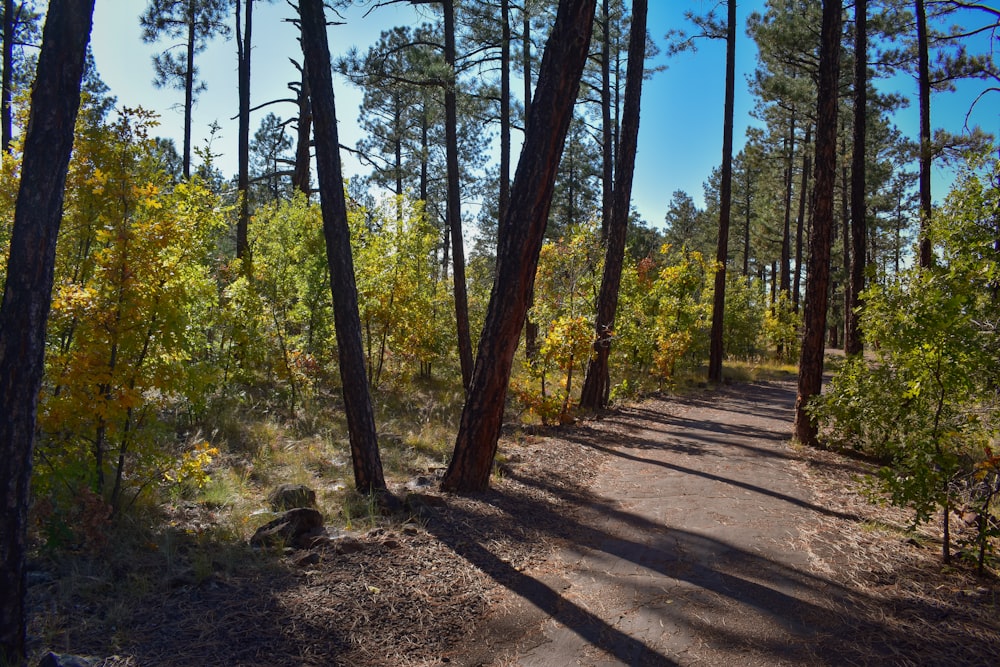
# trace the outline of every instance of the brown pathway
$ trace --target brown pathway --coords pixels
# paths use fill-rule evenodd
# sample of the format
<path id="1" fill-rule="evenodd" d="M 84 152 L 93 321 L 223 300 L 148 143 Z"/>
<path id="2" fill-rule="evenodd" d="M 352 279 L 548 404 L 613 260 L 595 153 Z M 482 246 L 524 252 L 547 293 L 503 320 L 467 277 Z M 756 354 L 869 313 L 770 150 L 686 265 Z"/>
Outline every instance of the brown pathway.
<path id="1" fill-rule="evenodd" d="M 512 587 L 517 593 L 505 619 L 514 635 L 527 628 L 513 651 L 494 653 L 496 663 L 529 667 L 579 665 L 732 665 L 843 664 L 840 654 L 848 627 L 842 623 L 846 591 L 822 575 L 827 568 L 802 532 L 820 517 L 839 514 L 812 503 L 795 465 L 788 440 L 795 392 L 791 382 L 740 386 L 681 400 L 655 400 L 559 435 L 612 454 L 592 489 L 593 495 L 577 513 L 554 557 L 525 575 L 535 586 Z"/>

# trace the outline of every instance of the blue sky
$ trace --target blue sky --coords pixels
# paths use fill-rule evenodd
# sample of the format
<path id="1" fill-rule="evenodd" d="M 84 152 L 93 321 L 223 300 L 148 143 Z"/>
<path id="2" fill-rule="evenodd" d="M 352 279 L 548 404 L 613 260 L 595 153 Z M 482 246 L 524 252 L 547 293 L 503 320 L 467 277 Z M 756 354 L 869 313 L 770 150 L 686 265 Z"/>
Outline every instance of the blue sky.
<path id="1" fill-rule="evenodd" d="M 696 53 L 685 53 L 668 60 L 662 53 L 652 64 L 666 64 L 669 68 L 645 82 L 633 199 L 644 219 L 654 225 L 660 226 L 673 191 L 684 190 L 701 203 L 703 183 L 720 160 L 724 83 L 724 46 L 721 41 L 703 42 Z M 181 91 L 154 88 L 151 57 L 168 43 L 143 44 L 137 18 L 146 5 L 145 0 L 97 0 L 92 41 L 98 70 L 122 106 L 142 106 L 162 114 L 158 135 L 174 138 L 179 148 L 182 134 Z M 231 119 L 237 108 L 235 42 L 216 39 L 196 62 L 209 88 L 201 95 L 194 111 L 194 144 L 204 145 L 212 121 L 223 127 L 212 148 L 225 175 L 235 174 L 236 124 Z M 288 96 L 287 83 L 298 76 L 287 58 L 298 57 L 295 30 L 284 20 L 292 10 L 281 0 L 273 4 L 257 3 L 255 10 L 252 105 Z M 381 31 L 395 25 L 418 24 L 422 19 L 415 9 L 402 5 L 365 13 L 362 8 L 349 11 L 346 24 L 330 27 L 331 50 L 341 53 L 354 45 L 363 51 L 376 41 Z M 742 28 L 750 11 L 764 8 L 764 0 L 739 2 L 738 21 L 736 115 L 736 151 L 742 146 L 753 103 L 747 90 L 746 78 L 756 65 L 757 50 Z M 662 47 L 664 34 L 671 29 L 686 28 L 683 11 L 705 12 L 719 4 L 714 0 L 669 1 L 650 1 L 649 33 Z M 360 137 L 356 122 L 361 93 L 343 80 L 335 80 L 341 143 L 353 146 Z M 934 124 L 955 131 L 961 130 L 972 86 L 960 96 L 936 96 L 932 113 Z M 1000 131 L 1000 94 L 980 103 L 975 119 L 988 131 Z M 897 124 L 910 137 L 917 126 L 915 104 L 900 114 Z M 254 130 L 268 110 L 286 118 L 294 113 L 292 106 L 284 103 L 256 112 L 250 124 Z M 894 82 L 900 92 L 912 96 L 916 87 L 907 76 Z M 365 171 L 345 153 L 345 172 Z"/>

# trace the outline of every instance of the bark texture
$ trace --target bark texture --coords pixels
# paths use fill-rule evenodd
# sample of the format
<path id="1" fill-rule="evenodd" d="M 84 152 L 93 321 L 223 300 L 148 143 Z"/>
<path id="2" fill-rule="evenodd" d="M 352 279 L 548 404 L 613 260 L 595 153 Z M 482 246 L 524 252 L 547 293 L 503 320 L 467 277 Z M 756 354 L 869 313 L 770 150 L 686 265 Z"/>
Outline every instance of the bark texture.
<path id="1" fill-rule="evenodd" d="M 824 339 L 827 315 L 834 204 L 834 188 L 836 177 L 838 89 L 842 15 L 842 4 L 840 0 L 824 0 L 822 17 L 816 131 L 813 212 L 813 223 L 809 242 L 810 254 L 807 270 L 804 310 L 804 332 L 799 367 L 798 390 L 795 408 L 794 437 L 804 444 L 816 445 L 817 427 L 805 411 L 807 403 L 821 391 L 824 354 Z"/>
<path id="2" fill-rule="evenodd" d="M 857 354 L 864 351 L 859 323 L 861 303 L 860 293 L 865 289 L 865 271 L 867 260 L 866 185 L 867 66 L 867 0 L 855 0 L 855 48 L 853 149 L 851 175 L 851 229 L 852 247 L 845 332 L 845 350 L 847 354 Z"/>
<path id="3" fill-rule="evenodd" d="M 330 275 L 340 370 L 356 488 L 363 493 L 385 490 L 385 485 L 365 367 L 358 303 L 339 148 L 329 48 L 327 39 L 323 0 L 299 0 L 303 52 L 309 79 L 316 151 L 316 160 L 324 231 Z"/>
<path id="4" fill-rule="evenodd" d="M 589 362 L 581 395 L 580 407 L 595 410 L 608 406 L 610 387 L 609 357 L 615 323 L 624 258 L 640 119 L 640 105 L 645 59 L 647 8 L 647 0 L 634 0 L 633 5 L 622 129 L 610 221 L 606 234 L 607 243 L 604 269 L 598 301 L 595 334 L 594 352 Z"/>
<path id="5" fill-rule="evenodd" d="M 61 220 L 65 183 L 74 136 L 86 50 L 91 30 L 94 0 L 51 0 L 48 8 L 24 148 L 21 185 L 17 197 L 5 288 L 0 313 L 0 446 L 0 491 L 4 495 L 0 522 L 0 664 L 21 665 L 25 660 L 26 526 L 38 395 L 44 368 L 45 329 L 51 301 L 56 243 Z"/>
<path id="6" fill-rule="evenodd" d="M 3 55 L 2 82 L 0 90 L 0 141 L 2 141 L 2 151 L 9 152 L 12 138 L 13 122 L 12 103 L 13 59 L 13 44 L 15 24 L 14 7 L 14 0 L 4 0 L 4 18 L 2 39 Z"/>
<path id="7" fill-rule="evenodd" d="M 236 239 L 236 257 L 249 260 L 248 226 L 250 217 L 249 200 L 249 155 L 250 133 L 250 97 L 253 0 L 236 0 L 236 25 L 238 60 L 238 94 L 239 102 L 238 125 L 238 178 L 239 208 Z M 245 7 L 242 30 L 240 23 L 240 9 L 242 3 Z"/>
<path id="8" fill-rule="evenodd" d="M 454 453 L 441 485 L 443 490 L 465 492 L 485 490 L 488 486 L 501 427 L 512 361 L 526 313 L 551 202 L 555 179 L 590 43 L 596 0 L 560 0 L 558 11 L 543 57 L 535 97 L 531 104 L 528 129 L 512 187 L 510 205 L 499 243 L 495 278 L 471 383 L 461 419 Z"/>
<path id="9" fill-rule="evenodd" d="M 724 317 L 726 278 L 728 259 L 728 247 L 732 198 L 732 169 L 735 81 L 736 0 L 728 0 L 726 43 L 727 47 L 722 167 L 721 171 L 719 232 L 717 245 L 716 272 L 714 283 L 713 311 L 710 341 L 710 353 L 708 379 L 713 382 L 721 382 L 724 351 Z"/>
<path id="10" fill-rule="evenodd" d="M 463 229 L 461 217 L 461 174 L 459 165 L 456 50 L 456 36 L 454 0 L 443 0 L 445 40 L 445 59 L 449 69 L 449 76 L 445 94 L 445 114 L 447 181 L 447 220 L 451 236 L 452 250 L 453 284 L 459 357 L 464 388 L 468 391 L 473 370 L 473 360 L 467 296 Z"/>
<path id="11" fill-rule="evenodd" d="M 919 227 L 919 266 L 923 268 L 929 267 L 932 262 L 932 250 L 930 240 L 926 235 L 932 212 L 932 202 L 931 179 L 932 156 L 930 109 L 930 97 L 931 91 L 929 67 L 929 48 L 927 28 L 926 10 L 924 0 L 916 0 L 915 7 L 917 27 L 919 122 L 919 196 L 921 213 Z"/>

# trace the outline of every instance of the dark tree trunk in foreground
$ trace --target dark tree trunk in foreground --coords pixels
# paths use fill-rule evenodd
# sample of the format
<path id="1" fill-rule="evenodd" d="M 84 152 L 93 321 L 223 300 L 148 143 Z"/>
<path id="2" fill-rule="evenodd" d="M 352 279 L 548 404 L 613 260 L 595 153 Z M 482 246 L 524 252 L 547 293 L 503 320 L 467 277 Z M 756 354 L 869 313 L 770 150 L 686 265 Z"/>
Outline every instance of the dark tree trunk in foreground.
<path id="1" fill-rule="evenodd" d="M 560 0 L 558 11 L 542 60 L 535 97 L 531 105 L 528 129 L 511 192 L 511 201 L 498 248 L 496 276 L 479 345 L 474 372 L 461 419 L 454 453 L 441 485 L 443 490 L 464 492 L 487 489 L 500 432 L 513 357 L 525 319 L 551 202 L 555 179 L 591 38 L 596 0 Z"/>
<path id="2" fill-rule="evenodd" d="M 845 332 L 845 350 L 847 354 L 857 354 L 863 351 L 859 322 L 862 303 L 860 295 L 865 286 L 865 271 L 867 259 L 866 192 L 866 129 L 867 107 L 867 0 L 855 0 L 855 11 L 856 41 L 855 46 L 853 151 L 851 177 L 851 231 L 852 237 L 851 270 L 848 282 L 848 295 Z"/>
<path id="3" fill-rule="evenodd" d="M 720 193 L 720 212 L 713 308 L 708 376 L 709 381 L 721 383 L 724 352 L 724 317 L 726 276 L 728 260 L 728 248 L 732 195 L 732 167 L 735 79 L 736 0 L 728 0 L 727 39 L 723 148 Z"/>
<path id="4" fill-rule="evenodd" d="M 608 403 L 610 387 L 609 356 L 612 341 L 624 258 L 640 117 L 640 104 L 645 60 L 647 0 L 633 0 L 632 18 L 622 131 L 611 216 L 606 235 L 607 244 L 604 269 L 597 307 L 594 352 L 589 362 L 579 404 L 582 408 L 594 410 L 605 407 Z"/>
<path id="5" fill-rule="evenodd" d="M 324 230 L 330 275 L 339 361 L 356 487 L 362 493 L 385 490 L 385 485 L 365 367 L 356 286 L 339 149 L 330 56 L 327 39 L 323 0 L 300 0 L 299 5 L 301 19 L 302 45 L 310 85 L 318 177 Z"/>
<path id="6" fill-rule="evenodd" d="M 930 96 L 931 92 L 929 68 L 929 50 L 925 4 L 924 0 L 916 0 L 916 12 L 918 52 L 919 139 L 919 193 L 920 205 L 919 240 L 919 266 L 923 268 L 929 267 L 932 262 L 932 248 L 927 232 L 932 212 L 931 174 L 932 160 L 930 109 Z"/>
<path id="7" fill-rule="evenodd" d="M 57 237 L 62 215 L 64 188 L 73 141 L 87 44 L 90 38 L 94 0 L 51 0 L 48 8 L 24 148 L 20 188 L 17 197 L 6 282 L 0 313 L 0 436 L 0 491 L 3 495 L 0 534 L 0 665 L 21 665 L 25 662 L 26 526 L 37 404 L 44 366 L 45 330 L 51 301 Z"/>
<path id="8" fill-rule="evenodd" d="M 810 399 L 821 392 L 824 355 L 824 339 L 828 302 L 834 202 L 834 188 L 836 177 L 838 86 L 841 33 L 841 0 L 823 0 L 816 127 L 816 140 L 812 226 L 804 308 L 804 332 L 799 366 L 798 391 L 795 408 L 794 437 L 804 444 L 813 445 L 817 444 L 817 428 L 804 410 Z"/>

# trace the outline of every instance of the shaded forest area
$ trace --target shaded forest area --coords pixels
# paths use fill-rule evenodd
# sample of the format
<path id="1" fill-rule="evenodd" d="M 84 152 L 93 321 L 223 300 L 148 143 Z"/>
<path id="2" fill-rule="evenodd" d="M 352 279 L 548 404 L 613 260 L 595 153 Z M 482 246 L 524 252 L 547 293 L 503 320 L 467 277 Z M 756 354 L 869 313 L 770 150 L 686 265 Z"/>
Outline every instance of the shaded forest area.
<path id="1" fill-rule="evenodd" d="M 284 509 L 265 500 L 278 487 L 300 484 L 314 492 L 320 523 L 374 527 L 401 508 L 399 491 L 417 477 L 452 493 L 482 492 L 496 479 L 501 437 L 540 425 L 562 424 L 652 392 L 748 379 L 782 364 L 800 373 L 795 437 L 807 444 L 854 451 L 881 466 L 871 495 L 912 510 L 915 524 L 941 522 L 944 561 L 995 572 L 1000 488 L 997 387 L 1000 379 L 1000 167 L 992 127 L 948 133 L 934 125 L 935 101 L 968 81 L 981 87 L 974 104 L 995 106 L 1000 78 L 996 57 L 1000 10 L 981 3 L 775 0 L 737 26 L 734 0 L 710 10 L 695 2 L 684 26 L 647 26 L 645 0 L 422 1 L 434 21 L 389 29 L 367 50 L 331 60 L 326 27 L 345 3 L 302 0 L 287 11 L 302 33 L 292 98 L 274 107 L 251 100 L 255 0 L 150 0 L 140 18 L 144 40 L 165 47 L 152 63 L 156 84 L 183 96 L 184 139 L 180 147 L 157 136 L 158 117 L 114 98 L 87 52 L 93 1 L 5 2 L 3 6 L 3 170 L 0 179 L 0 265 L 5 288 L 0 320 L 1 481 L 3 488 L 0 661 L 19 665 L 31 649 L 25 632 L 28 571 L 58 572 L 116 549 L 146 550 L 173 559 L 177 525 L 194 544 L 242 545 Z M 714 46 L 703 38 L 727 45 L 724 146 L 719 169 L 706 176 L 703 210 L 687 192 L 674 192 L 661 225 L 640 219 L 630 204 L 643 80 L 656 76 L 653 55 Z M 238 174 L 222 174 L 215 145 L 192 146 L 192 108 L 202 87 L 197 61 L 209 40 L 231 39 L 239 78 Z M 759 50 L 753 119 L 733 118 L 733 63 L 751 39 Z M 363 89 L 362 142 L 340 146 L 334 90 L 342 84 Z M 360 156 L 372 173 L 345 183 L 339 156 L 346 149 Z M 848 357 L 821 395 L 826 348 L 844 348 Z M 906 137 L 893 114 L 909 103 L 920 108 L 919 134 Z M 975 538 L 952 544 L 950 524 L 956 514 L 974 527 Z M 955 176 L 948 192 L 931 192 L 931 171 L 942 165 Z M 903 75 L 918 80 L 918 99 L 907 100 L 892 84 Z M 733 149 L 734 124 L 750 124 L 744 147 Z M 69 615 L 71 602 L 56 600 L 52 615 Z"/>

